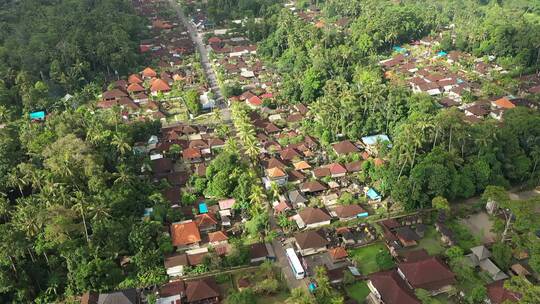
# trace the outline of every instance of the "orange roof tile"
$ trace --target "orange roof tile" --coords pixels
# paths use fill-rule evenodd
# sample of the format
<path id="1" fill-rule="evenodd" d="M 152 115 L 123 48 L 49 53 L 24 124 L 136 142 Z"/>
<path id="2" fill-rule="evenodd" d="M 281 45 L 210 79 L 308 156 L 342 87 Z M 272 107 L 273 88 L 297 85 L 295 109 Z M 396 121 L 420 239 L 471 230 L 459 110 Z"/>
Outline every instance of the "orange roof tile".
<path id="1" fill-rule="evenodd" d="M 157 75 L 157 74 L 152 68 L 148 67 L 146 68 L 142 71 L 142 75 L 145 77 L 156 77 Z"/>
<path id="2" fill-rule="evenodd" d="M 334 247 L 336 248 L 331 248 L 329 251 L 329 255 L 331 256 L 333 260 L 338 260 L 346 258 L 348 255 L 347 251 L 342 247 Z"/>
<path id="3" fill-rule="evenodd" d="M 287 175 L 283 170 L 277 167 L 272 168 L 268 169 L 267 168 L 267 173 L 268 177 L 272 178 L 276 178 L 283 177 Z"/>
<path id="4" fill-rule="evenodd" d="M 305 161 L 301 161 L 294 163 L 294 166 L 295 170 L 306 170 L 311 168 L 311 166 Z"/>
<path id="5" fill-rule="evenodd" d="M 163 80 L 161 79 L 157 79 L 152 82 L 151 89 L 152 92 L 166 92 L 171 90 L 170 86 Z"/>
<path id="6" fill-rule="evenodd" d="M 214 232 L 208 233 L 209 242 L 217 242 L 224 241 L 228 240 L 228 236 L 222 231 L 216 231 L 218 232 Z"/>
<path id="7" fill-rule="evenodd" d="M 201 241 L 201 236 L 197 224 L 194 222 L 189 222 L 185 223 L 179 223 L 171 225 L 171 237 L 173 245 L 176 246 L 186 245 L 199 242 Z"/>

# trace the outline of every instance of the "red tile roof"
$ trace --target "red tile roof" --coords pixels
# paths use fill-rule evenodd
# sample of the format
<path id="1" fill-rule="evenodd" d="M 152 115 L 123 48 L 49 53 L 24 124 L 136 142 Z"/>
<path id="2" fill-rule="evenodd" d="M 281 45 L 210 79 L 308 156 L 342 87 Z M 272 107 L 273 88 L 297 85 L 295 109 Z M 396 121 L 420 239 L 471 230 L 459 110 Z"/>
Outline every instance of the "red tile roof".
<path id="1" fill-rule="evenodd" d="M 214 232 L 208 233 L 209 242 L 219 242 L 228 240 L 228 236 L 222 231 L 216 231 L 218 232 Z"/>
<path id="2" fill-rule="evenodd" d="M 166 92 L 171 90 L 170 85 L 169 87 L 168 83 L 161 79 L 157 79 L 152 82 L 151 89 L 152 92 Z"/>
<path id="3" fill-rule="evenodd" d="M 513 302 L 518 302 L 521 297 L 519 294 L 510 291 L 504 288 L 504 280 L 499 280 L 487 285 L 486 285 L 488 297 L 492 304 L 501 304 L 506 301 Z"/>
<path id="4" fill-rule="evenodd" d="M 411 289 L 407 286 L 405 281 L 400 277 L 396 270 L 392 270 L 390 271 L 378 272 L 370 275 L 369 278 L 372 285 L 376 288 L 384 303 L 393 304 L 422 304 L 416 297 Z"/>
<path id="5" fill-rule="evenodd" d="M 217 224 L 217 220 L 211 215 L 207 213 L 203 213 L 205 214 L 200 214 L 196 216 L 195 221 L 199 227 L 202 227 L 215 225 Z"/>
<path id="6" fill-rule="evenodd" d="M 127 87 L 127 91 L 130 92 L 141 92 L 145 91 L 144 87 L 143 87 L 138 83 L 132 83 Z"/>
<path id="7" fill-rule="evenodd" d="M 185 159 L 190 159 L 199 158 L 201 157 L 201 153 L 200 150 L 193 148 L 188 148 L 182 151 L 182 157 Z"/>
<path id="8" fill-rule="evenodd" d="M 348 255 L 347 251 L 342 247 L 337 247 L 329 249 L 329 254 L 331 258 L 335 261 L 338 260 L 345 259 Z"/>
<path id="9" fill-rule="evenodd" d="M 254 106 L 261 106 L 263 102 L 262 101 L 259 97 L 255 96 L 254 96 L 247 99 L 248 103 Z"/>
<path id="10" fill-rule="evenodd" d="M 330 171 L 331 174 L 334 175 L 344 174 L 347 173 L 347 169 L 340 164 L 338 163 L 333 163 L 326 166 Z"/>
<path id="11" fill-rule="evenodd" d="M 352 153 L 359 152 L 359 149 L 353 144 L 348 140 L 343 140 L 345 141 L 342 141 L 333 145 L 333 148 L 335 152 L 339 155 L 347 154 Z"/>
<path id="12" fill-rule="evenodd" d="M 174 246 L 188 245 L 189 244 L 200 242 L 201 238 L 197 224 L 194 222 L 189 222 L 187 223 L 179 223 L 171 225 L 171 238 Z"/>
<path id="13" fill-rule="evenodd" d="M 152 68 L 148 67 L 146 68 L 142 71 L 142 75 L 145 77 L 156 77 L 157 75 L 157 74 Z"/>
<path id="14" fill-rule="evenodd" d="M 188 303 L 196 302 L 214 298 L 220 296 L 219 289 L 214 279 L 212 278 L 207 278 L 198 280 L 189 281 L 185 284 L 187 285 L 186 290 L 186 295 Z"/>
<path id="15" fill-rule="evenodd" d="M 311 224 L 318 223 L 331 220 L 331 217 L 325 212 L 317 208 L 307 207 L 298 212 L 298 213 L 302 220 L 306 225 Z"/>
<path id="16" fill-rule="evenodd" d="M 131 74 L 133 75 L 130 75 L 128 79 L 128 83 L 133 84 L 133 83 L 137 83 L 139 84 L 143 82 L 143 81 L 140 76 L 136 74 Z"/>
<path id="17" fill-rule="evenodd" d="M 445 265 L 442 261 L 435 257 L 430 257 L 422 260 L 411 262 L 403 262 L 398 265 L 399 270 L 403 273 L 408 282 L 415 288 L 422 288 L 428 290 L 437 290 L 445 286 L 454 284 L 456 282 L 455 278 L 455 274 L 450 271 L 447 265 Z"/>

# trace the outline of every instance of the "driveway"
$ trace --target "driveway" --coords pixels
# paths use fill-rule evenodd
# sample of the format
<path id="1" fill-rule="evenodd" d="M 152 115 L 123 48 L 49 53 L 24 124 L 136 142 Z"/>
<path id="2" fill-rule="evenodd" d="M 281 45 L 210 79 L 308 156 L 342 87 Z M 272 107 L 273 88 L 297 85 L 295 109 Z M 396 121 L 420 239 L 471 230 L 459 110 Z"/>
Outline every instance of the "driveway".
<path id="1" fill-rule="evenodd" d="M 305 278 L 301 280 L 296 279 L 289 265 L 288 260 L 286 256 L 285 249 L 281 244 L 279 240 L 275 239 L 272 242 L 272 246 L 274 250 L 276 257 L 276 262 L 279 266 L 287 282 L 287 286 L 292 290 L 292 289 L 300 287 L 307 288 L 307 279 Z"/>
<path id="2" fill-rule="evenodd" d="M 218 107 L 221 109 L 223 122 L 231 123 L 231 114 L 229 109 L 218 84 L 217 77 L 210 63 L 209 56 L 209 50 L 205 45 L 202 38 L 202 34 L 198 32 L 195 27 L 184 14 L 179 4 L 174 1 L 176 0 L 169 0 L 170 4 L 177 14 L 180 20 L 187 30 L 200 55 L 201 60 L 201 64 L 212 91 L 214 94 Z"/>

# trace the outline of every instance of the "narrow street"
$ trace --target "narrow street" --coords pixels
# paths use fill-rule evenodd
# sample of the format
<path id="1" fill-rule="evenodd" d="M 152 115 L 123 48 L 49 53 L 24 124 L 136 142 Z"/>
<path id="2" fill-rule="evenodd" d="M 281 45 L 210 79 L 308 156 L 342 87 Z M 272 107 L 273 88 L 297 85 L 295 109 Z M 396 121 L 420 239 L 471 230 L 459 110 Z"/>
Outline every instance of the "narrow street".
<path id="1" fill-rule="evenodd" d="M 200 55 L 201 63 L 205 74 L 216 100 L 216 106 L 221 109 L 223 122 L 231 123 L 231 114 L 229 109 L 218 84 L 217 77 L 211 65 L 209 58 L 209 51 L 203 41 L 202 36 L 184 13 L 179 4 L 174 0 L 169 0 L 171 6 L 176 12 L 180 20 L 187 30 Z"/>

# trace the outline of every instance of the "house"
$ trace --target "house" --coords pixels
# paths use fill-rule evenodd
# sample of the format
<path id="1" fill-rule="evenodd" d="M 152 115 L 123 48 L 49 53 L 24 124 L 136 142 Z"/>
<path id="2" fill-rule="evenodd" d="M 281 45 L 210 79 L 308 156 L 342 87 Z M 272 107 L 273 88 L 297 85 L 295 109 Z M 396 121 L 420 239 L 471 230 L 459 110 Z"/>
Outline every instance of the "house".
<path id="1" fill-rule="evenodd" d="M 148 67 L 144 69 L 141 74 L 142 74 L 143 78 L 148 79 L 155 77 L 157 77 L 157 74 L 152 68 Z"/>
<path id="2" fill-rule="evenodd" d="M 202 154 L 200 150 L 192 147 L 190 147 L 182 151 L 182 157 L 184 161 L 191 163 L 196 163 L 201 162 L 203 161 Z"/>
<path id="3" fill-rule="evenodd" d="M 81 299 L 81 304 L 141 304 L 142 302 L 139 292 L 136 289 L 132 288 L 108 293 L 100 293 L 88 292 L 83 295 Z"/>
<path id="4" fill-rule="evenodd" d="M 486 285 L 488 299 L 490 304 L 500 304 L 512 302 L 519 302 L 521 295 L 518 294 L 509 290 L 504 287 L 504 280 L 499 280 Z"/>
<path id="5" fill-rule="evenodd" d="M 311 229 L 330 224 L 331 218 L 326 212 L 318 208 L 307 207 L 299 211 L 296 217 L 296 221 L 300 229 L 304 228 Z"/>
<path id="6" fill-rule="evenodd" d="M 216 229 L 217 222 L 216 218 L 212 215 L 208 213 L 202 213 L 204 214 L 200 214 L 195 217 L 195 222 L 200 230 L 200 231 L 205 232 L 211 231 Z"/>
<path id="7" fill-rule="evenodd" d="M 185 282 L 186 286 L 185 294 L 186 302 L 182 301 L 181 303 L 194 304 L 215 304 L 219 303 L 220 299 L 220 294 L 218 285 L 212 277 Z"/>
<path id="8" fill-rule="evenodd" d="M 288 176 L 286 172 L 285 172 L 281 169 L 277 167 L 275 167 L 270 169 L 266 169 L 266 175 L 269 184 L 273 182 L 274 182 L 281 186 L 286 184 L 287 182 Z"/>
<path id="9" fill-rule="evenodd" d="M 389 271 L 385 271 L 374 273 L 369 276 L 369 280 L 367 284 L 370 291 L 368 303 L 395 304 L 422 304 L 416 297 L 413 290 L 409 288 L 407 284 L 398 273 L 397 269 Z"/>
<path id="10" fill-rule="evenodd" d="M 346 163 L 345 166 L 346 170 L 350 173 L 353 173 L 360 172 L 362 168 L 362 161 L 352 161 L 354 162 Z"/>
<path id="11" fill-rule="evenodd" d="M 321 196 L 321 199 L 323 203 L 326 207 L 331 207 L 337 204 L 338 204 L 339 195 L 336 193 L 334 192 L 327 195 Z"/>
<path id="12" fill-rule="evenodd" d="M 302 208 L 306 207 L 305 203 L 308 201 L 302 194 L 300 191 L 296 190 L 290 190 L 287 195 L 290 203 L 292 204 L 293 208 Z"/>
<path id="13" fill-rule="evenodd" d="M 361 217 L 364 217 L 368 215 L 368 213 L 361 206 L 357 205 L 339 205 L 332 210 L 331 214 L 336 217 L 341 221 L 346 221 Z"/>
<path id="14" fill-rule="evenodd" d="M 308 170 L 312 168 L 311 167 L 306 161 L 298 161 L 300 162 L 295 162 L 293 165 L 295 170 L 302 171 Z"/>
<path id="15" fill-rule="evenodd" d="M 491 105 L 493 108 L 506 110 L 509 109 L 515 108 L 517 106 L 513 103 L 512 103 L 508 97 L 503 97 L 496 100 L 492 101 L 491 100 Z"/>
<path id="16" fill-rule="evenodd" d="M 399 257 L 401 261 L 406 262 L 412 262 L 419 261 L 424 259 L 429 258 L 429 256 L 428 252 L 424 249 L 418 249 L 416 250 L 399 252 Z"/>
<path id="17" fill-rule="evenodd" d="M 168 256 L 167 255 L 164 259 L 164 264 L 167 274 L 172 278 L 176 277 L 180 277 L 184 275 L 184 268 L 188 266 L 189 266 L 187 255 L 184 253 L 179 253 Z"/>
<path id="18" fill-rule="evenodd" d="M 231 199 L 222 200 L 218 201 L 219 209 L 219 213 L 221 217 L 226 216 L 230 216 L 232 215 L 231 211 L 235 203 L 235 199 L 231 198 Z"/>
<path id="19" fill-rule="evenodd" d="M 168 83 L 162 79 L 154 79 L 156 80 L 152 81 L 150 90 L 152 94 L 152 95 L 156 96 L 159 93 L 167 93 L 171 91 L 171 89 Z"/>
<path id="20" fill-rule="evenodd" d="M 276 257 L 273 248 L 270 244 L 266 243 L 257 243 L 250 245 L 249 249 L 250 263 L 253 264 L 258 264 L 263 262 L 268 259 L 273 260 L 275 260 Z"/>
<path id="21" fill-rule="evenodd" d="M 309 181 L 311 182 L 306 182 L 300 185 L 300 191 L 303 193 L 307 193 L 312 194 L 316 193 L 321 192 L 327 189 L 326 187 L 319 182 L 317 181 Z"/>
<path id="22" fill-rule="evenodd" d="M 325 167 L 318 167 L 320 168 L 315 168 L 312 172 L 314 178 L 317 179 L 318 179 L 331 176 L 331 173 L 329 168 Z"/>
<path id="23" fill-rule="evenodd" d="M 176 223 L 171 224 L 171 237 L 173 246 L 180 248 L 185 247 L 198 247 L 201 240 L 199 229 L 196 223 L 191 220 L 182 222 Z"/>
<path id="24" fill-rule="evenodd" d="M 278 204 L 274 206 L 274 211 L 277 215 L 278 214 L 285 212 L 289 210 L 291 210 L 291 208 L 287 202 L 286 201 L 282 201 L 278 203 Z"/>
<path id="25" fill-rule="evenodd" d="M 344 262 L 348 256 L 348 254 L 344 247 L 339 246 L 339 247 L 330 248 L 328 251 L 328 256 L 329 254 L 330 259 L 333 263 L 337 263 Z"/>
<path id="26" fill-rule="evenodd" d="M 161 304 L 180 303 L 185 294 L 185 283 L 181 280 L 169 282 L 159 287 L 158 294 L 155 304 Z"/>
<path id="27" fill-rule="evenodd" d="M 171 159 L 167 158 L 161 158 L 159 159 L 154 160 L 151 162 L 152 172 L 155 174 L 153 175 L 158 177 L 166 175 L 172 172 L 173 168 L 173 163 Z"/>
<path id="28" fill-rule="evenodd" d="M 404 247 L 407 247 L 416 246 L 418 241 L 420 240 L 420 237 L 409 227 L 401 227 L 396 229 L 395 234 L 398 239 Z"/>
<path id="29" fill-rule="evenodd" d="M 365 193 L 368 198 L 370 203 L 377 203 L 381 202 L 382 198 L 380 194 L 373 188 L 368 188 L 365 192 Z"/>
<path id="30" fill-rule="evenodd" d="M 484 246 L 482 245 L 471 248 L 471 254 L 466 255 L 469 259 L 469 263 L 474 267 L 478 267 L 482 270 L 488 273 L 492 280 L 495 281 L 503 280 L 509 277 L 495 265 L 490 259 L 492 255 L 491 252 Z"/>
<path id="31" fill-rule="evenodd" d="M 338 143 L 332 145 L 332 147 L 335 153 L 339 156 L 348 155 L 346 154 L 356 153 L 360 151 L 357 147 L 348 140 L 345 140 Z"/>
<path id="32" fill-rule="evenodd" d="M 377 135 L 367 136 L 361 138 L 362 142 L 364 145 L 367 152 L 372 155 L 377 155 L 378 153 L 378 145 L 381 144 L 391 147 L 392 146 L 390 142 L 390 140 L 388 136 L 384 134 L 379 134 Z"/>
<path id="33" fill-rule="evenodd" d="M 280 158 L 284 161 L 291 161 L 295 159 L 300 158 L 301 156 L 295 149 L 291 148 L 287 148 L 281 151 L 280 152 Z"/>
<path id="34" fill-rule="evenodd" d="M 455 274 L 450 271 L 447 265 L 446 265 L 436 257 L 428 257 L 428 258 L 412 262 L 403 262 L 398 265 L 397 272 L 407 283 L 412 288 L 416 289 L 421 288 L 430 292 L 434 295 L 449 291 L 452 285 L 456 283 Z"/>
<path id="35" fill-rule="evenodd" d="M 338 163 L 333 163 L 328 165 L 325 167 L 329 170 L 331 177 L 336 178 L 345 176 L 347 172 L 347 170 L 345 167 Z"/>
<path id="36" fill-rule="evenodd" d="M 223 245 L 228 243 L 228 237 L 224 231 L 216 231 L 218 232 L 214 232 L 208 233 L 208 240 L 210 245 L 215 246 Z"/>
<path id="37" fill-rule="evenodd" d="M 329 243 L 318 231 L 309 230 L 309 231 L 300 232 L 295 235 L 295 245 L 299 251 L 302 256 L 312 255 L 317 253 L 326 251 Z"/>

